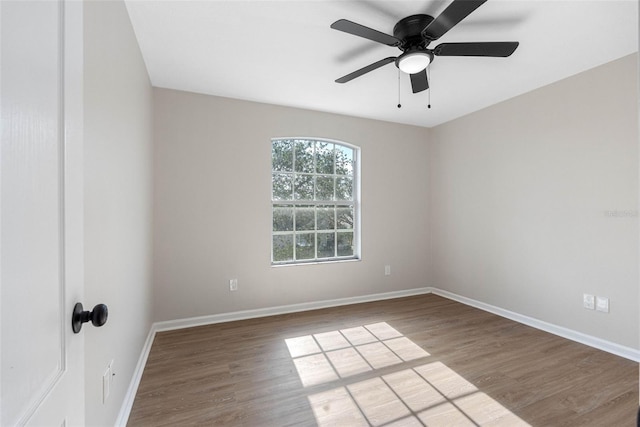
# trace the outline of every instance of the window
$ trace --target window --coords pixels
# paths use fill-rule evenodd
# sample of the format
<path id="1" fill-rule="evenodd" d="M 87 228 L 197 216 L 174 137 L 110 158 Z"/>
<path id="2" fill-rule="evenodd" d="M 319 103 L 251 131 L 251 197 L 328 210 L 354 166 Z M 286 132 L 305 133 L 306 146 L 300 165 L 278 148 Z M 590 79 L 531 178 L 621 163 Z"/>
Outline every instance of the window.
<path id="1" fill-rule="evenodd" d="M 328 140 L 300 138 L 281 138 L 272 140 L 272 264 L 287 264 L 354 259 L 359 258 L 358 177 L 357 165 L 359 150 L 346 144 Z"/>

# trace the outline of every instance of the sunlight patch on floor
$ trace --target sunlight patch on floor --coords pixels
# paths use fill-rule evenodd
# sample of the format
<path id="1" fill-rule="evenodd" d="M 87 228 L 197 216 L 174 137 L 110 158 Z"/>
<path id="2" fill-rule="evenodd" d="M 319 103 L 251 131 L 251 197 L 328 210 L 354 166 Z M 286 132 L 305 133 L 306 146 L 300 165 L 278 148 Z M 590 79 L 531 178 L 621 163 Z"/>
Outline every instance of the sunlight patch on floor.
<path id="1" fill-rule="evenodd" d="M 397 371 L 309 395 L 308 399 L 319 426 L 372 426 L 377 427 L 426 426 L 529 426 L 525 422 L 441 362 L 435 361 L 407 368 L 405 362 L 429 358 L 430 354 L 385 322 L 285 339 L 286 344 L 301 381 L 304 387 L 326 385 L 338 380 L 397 365 Z"/>
<path id="2" fill-rule="evenodd" d="M 416 413 L 435 406 L 445 403 L 446 399 L 433 387 L 428 383 L 413 369 L 406 369 L 382 377 L 385 382 L 396 392 L 398 396 L 410 410 Z"/>
<path id="3" fill-rule="evenodd" d="M 370 364 L 366 362 L 357 350 L 353 348 L 346 348 L 341 350 L 331 351 L 326 354 L 340 377 L 344 378 L 373 370 Z"/>
<path id="4" fill-rule="evenodd" d="M 344 387 L 341 387 L 324 392 L 315 394 L 308 397 L 310 403 L 319 426 L 370 426 L 363 415 Z"/>
<path id="5" fill-rule="evenodd" d="M 435 362 L 414 368 L 417 373 L 432 385 L 445 397 L 449 399 L 454 399 L 458 397 L 464 396 L 477 391 L 477 388 L 441 362 Z"/>
<path id="6" fill-rule="evenodd" d="M 430 408 L 417 414 L 417 418 L 425 424 L 423 425 L 432 426 L 439 426 L 474 427 L 478 424 L 474 423 L 452 403 L 447 402 Z"/>
<path id="7" fill-rule="evenodd" d="M 353 345 L 359 345 L 378 341 L 379 340 L 364 327 L 361 326 L 352 328 L 344 329 L 340 331 L 349 341 Z"/>
<path id="8" fill-rule="evenodd" d="M 339 378 L 335 371 L 323 353 L 301 357 L 294 359 L 294 363 L 304 386 L 307 387 L 315 385 L 322 384 L 336 380 Z"/>
<path id="9" fill-rule="evenodd" d="M 374 369 L 380 369 L 385 367 L 402 363 L 402 359 L 398 358 L 385 344 L 378 342 L 358 346 L 356 347 L 359 352 Z"/>
<path id="10" fill-rule="evenodd" d="M 318 353 L 321 351 L 315 339 L 312 336 L 308 335 L 307 336 L 303 336 L 289 339 L 285 340 L 289 349 L 290 354 L 292 358 Z"/>
<path id="11" fill-rule="evenodd" d="M 429 354 L 385 322 L 351 328 L 291 338 L 284 340 L 293 359 L 302 382 L 305 387 L 316 385 L 336 379 L 335 375 L 344 378 L 375 369 L 378 369 L 429 356 Z"/>
<path id="12" fill-rule="evenodd" d="M 393 338 L 402 337 L 403 335 L 398 331 L 389 325 L 385 322 L 378 322 L 380 323 L 366 325 L 366 329 L 376 336 L 379 340 L 385 340 Z"/>
<path id="13" fill-rule="evenodd" d="M 410 415 L 409 409 L 401 402 L 393 391 L 379 376 L 372 379 L 355 383 L 347 387 L 356 403 L 361 410 L 372 425 L 379 426 Z"/>
<path id="14" fill-rule="evenodd" d="M 324 351 L 328 351 L 340 349 L 348 347 L 351 345 L 343 335 L 338 331 L 332 331 L 330 332 L 315 334 L 313 336 L 319 344 Z"/>
<path id="15" fill-rule="evenodd" d="M 427 352 L 407 338 L 405 337 L 399 337 L 401 338 L 390 339 L 383 342 L 388 347 L 395 353 L 404 361 L 408 361 L 418 359 L 429 356 Z"/>

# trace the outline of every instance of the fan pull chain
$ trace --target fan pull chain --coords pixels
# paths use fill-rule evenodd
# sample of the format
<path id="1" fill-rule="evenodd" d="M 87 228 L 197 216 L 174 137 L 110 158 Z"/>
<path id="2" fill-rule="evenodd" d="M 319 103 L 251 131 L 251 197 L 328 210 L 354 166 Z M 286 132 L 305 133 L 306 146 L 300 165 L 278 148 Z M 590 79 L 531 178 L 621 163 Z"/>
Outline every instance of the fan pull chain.
<path id="1" fill-rule="evenodd" d="M 429 83 L 430 81 L 428 92 L 428 109 L 432 108 L 431 107 L 431 90 L 432 82 L 431 77 L 430 66 L 427 70 L 428 78 Z"/>
<path id="2" fill-rule="evenodd" d="M 398 101 L 397 108 L 401 108 L 402 107 L 401 104 L 400 96 L 401 92 L 400 87 L 401 79 L 400 81 L 401 76 L 401 72 L 399 68 L 398 70 Z"/>

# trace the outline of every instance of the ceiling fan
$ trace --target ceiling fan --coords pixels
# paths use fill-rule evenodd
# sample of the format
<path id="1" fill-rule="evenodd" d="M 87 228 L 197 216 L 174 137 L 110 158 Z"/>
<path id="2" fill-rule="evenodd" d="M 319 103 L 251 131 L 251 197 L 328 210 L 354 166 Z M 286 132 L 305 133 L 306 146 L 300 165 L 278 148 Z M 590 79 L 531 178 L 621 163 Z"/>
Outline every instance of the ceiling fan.
<path id="1" fill-rule="evenodd" d="M 418 14 L 409 16 L 400 20 L 394 27 L 392 36 L 345 19 L 340 19 L 332 24 L 331 28 L 368 39 L 380 43 L 399 48 L 402 52 L 399 56 L 385 58 L 335 80 L 338 83 L 345 83 L 392 62 L 402 71 L 410 75 L 413 94 L 429 89 L 429 85 L 426 69 L 436 56 L 468 56 L 491 57 L 509 57 L 518 46 L 519 42 L 479 42 L 457 43 L 442 43 L 432 49 L 428 48 L 429 44 L 441 37 L 480 6 L 488 0 L 454 0 L 437 18 L 424 14 Z"/>

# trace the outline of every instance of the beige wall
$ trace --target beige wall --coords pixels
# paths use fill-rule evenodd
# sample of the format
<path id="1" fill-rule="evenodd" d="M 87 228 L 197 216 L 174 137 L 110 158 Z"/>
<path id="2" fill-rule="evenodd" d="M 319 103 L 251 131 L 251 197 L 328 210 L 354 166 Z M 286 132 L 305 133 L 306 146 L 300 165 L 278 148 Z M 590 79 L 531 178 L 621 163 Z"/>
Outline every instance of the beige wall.
<path id="1" fill-rule="evenodd" d="M 632 55 L 432 129 L 430 167 L 430 203 L 432 286 L 620 344 L 638 348 L 638 168 L 637 55 Z M 610 298 L 610 313 L 606 314 L 581 308 L 583 292 Z M 610 210 L 621 216 L 606 216 Z"/>
<path id="2" fill-rule="evenodd" d="M 155 176 L 154 207 L 154 273 L 155 320 L 167 320 L 386 292 L 429 286 L 429 239 L 427 211 L 428 185 L 428 130 L 421 128 L 163 89 L 154 89 Z M 361 147 L 362 197 L 362 261 L 282 267 L 270 267 L 271 212 L 270 203 L 270 137 L 309 136 L 341 140 Z M 239 291 L 231 293 L 227 287 L 229 278 L 238 278 Z M 384 276 L 384 264 L 391 264 L 392 276 Z"/>
<path id="3" fill-rule="evenodd" d="M 124 4 L 120 1 L 88 2 L 84 5 L 85 107 L 85 280 L 85 308 L 89 309 L 99 302 L 109 306 L 109 320 L 101 329 L 86 325 L 82 332 L 85 338 L 86 425 L 114 425 L 151 324 L 151 201 L 152 189 L 151 172 L 152 146 L 151 87 Z M 115 360 L 114 368 L 116 375 L 107 404 L 102 404 L 102 376 L 110 360 Z"/>

